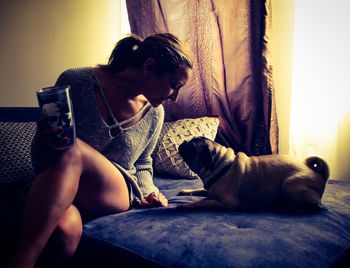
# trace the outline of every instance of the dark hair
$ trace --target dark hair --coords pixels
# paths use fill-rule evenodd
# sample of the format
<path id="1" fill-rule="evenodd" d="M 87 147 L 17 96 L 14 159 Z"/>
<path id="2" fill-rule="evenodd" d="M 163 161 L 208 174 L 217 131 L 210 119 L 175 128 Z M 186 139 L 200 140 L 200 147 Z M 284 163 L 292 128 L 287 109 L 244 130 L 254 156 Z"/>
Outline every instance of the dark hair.
<path id="1" fill-rule="evenodd" d="M 156 70 L 159 75 L 170 72 L 172 72 L 180 68 L 193 68 L 192 55 L 186 44 L 182 42 L 175 36 L 169 33 L 157 33 L 149 36 L 143 40 L 139 37 L 133 34 L 120 40 L 116 45 L 110 57 L 107 65 L 100 65 L 105 70 L 111 72 L 119 72 L 128 67 L 141 68 L 147 58 L 153 58 L 156 63 Z"/>

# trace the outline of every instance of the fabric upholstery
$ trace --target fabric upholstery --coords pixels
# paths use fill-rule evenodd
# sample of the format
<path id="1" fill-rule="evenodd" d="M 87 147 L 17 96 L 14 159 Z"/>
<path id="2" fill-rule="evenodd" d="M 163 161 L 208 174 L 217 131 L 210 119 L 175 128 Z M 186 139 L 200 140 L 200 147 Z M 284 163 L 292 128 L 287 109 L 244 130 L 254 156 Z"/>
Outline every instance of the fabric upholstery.
<path id="1" fill-rule="evenodd" d="M 31 181 L 34 177 L 34 172 L 31 160 L 31 142 L 36 130 L 36 122 L 0 122 L 0 145 L 1 149 L 0 154 L 0 190 L 11 189 L 20 185 L 23 185 Z"/>
<path id="2" fill-rule="evenodd" d="M 186 196 L 177 196 L 178 192 L 185 188 L 198 188 L 203 186 L 200 179 L 189 180 L 185 179 L 175 180 L 168 177 L 155 177 L 154 182 L 169 200 L 169 208 L 133 209 L 126 212 L 98 218 L 84 224 L 84 230 L 79 255 L 85 261 L 81 267 L 101 267 L 100 259 L 107 264 L 129 264 L 133 266 L 133 262 L 125 261 L 126 256 L 138 262 L 133 267 L 260 267 L 278 268 L 283 267 L 328 267 L 342 256 L 349 260 L 350 236 L 349 224 L 350 220 L 350 182 L 330 179 L 327 183 L 322 203 L 328 210 L 310 214 L 294 214 L 267 212 L 240 212 L 200 211 L 194 212 L 178 211 L 174 208 L 178 205 L 202 199 L 204 197 Z M 0 172 L 1 185 L 16 185 L 18 181 L 29 181 L 33 171 L 30 162 L 30 143 L 35 131 L 35 123 L 8 123 L 0 122 L 1 167 Z M 5 241 L 14 242 L 14 236 L 9 231 L 10 227 L 17 227 L 20 214 L 12 200 L 17 198 L 0 200 L 0 225 L 5 235 L 1 235 L 0 266 L 3 260 L 2 256 L 5 251 L 9 253 L 13 246 Z M 97 263 L 90 263 L 88 257 L 99 256 Z M 142 260 L 146 260 L 146 265 L 142 264 Z M 10 218 L 15 218 L 14 225 Z M 97 242 L 90 244 L 85 241 Z"/>
<path id="3" fill-rule="evenodd" d="M 135 209 L 124 213 L 111 215 L 94 220 L 85 224 L 84 229 L 84 237 L 107 243 L 117 251 L 121 249 L 129 251 L 167 267 L 237 267 L 264 267 L 275 268 L 286 267 L 295 268 L 328 267 L 346 248 L 350 247 L 350 183 L 333 180 L 328 181 L 323 200 L 323 204 L 328 210 L 315 213 L 305 214 L 295 214 L 271 212 L 238 212 L 204 211 L 188 212 L 175 210 L 175 206 L 204 198 L 191 196 L 176 196 L 180 190 L 186 188 L 197 188 L 202 186 L 201 180 L 174 180 L 156 177 L 155 182 L 158 187 L 169 199 L 169 208 Z"/>

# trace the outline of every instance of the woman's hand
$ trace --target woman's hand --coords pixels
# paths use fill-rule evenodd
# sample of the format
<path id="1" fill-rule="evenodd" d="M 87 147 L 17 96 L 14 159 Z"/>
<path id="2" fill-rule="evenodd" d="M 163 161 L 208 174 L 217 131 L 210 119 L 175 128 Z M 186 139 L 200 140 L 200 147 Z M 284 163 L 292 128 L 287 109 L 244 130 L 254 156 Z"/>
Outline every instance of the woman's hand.
<path id="1" fill-rule="evenodd" d="M 51 127 L 49 123 L 49 119 L 48 118 L 44 118 L 37 122 L 37 132 L 35 138 L 38 149 L 45 151 L 54 151 L 56 147 L 61 147 L 68 143 L 69 141 L 70 140 L 66 137 L 62 137 L 61 139 L 60 135 L 64 131 L 62 127 Z"/>
<path id="2" fill-rule="evenodd" d="M 168 205 L 168 201 L 164 195 L 160 192 L 153 192 L 141 200 L 141 206 L 144 207 L 150 208 L 151 207 L 167 207 Z"/>
<path id="3" fill-rule="evenodd" d="M 61 147 L 68 143 L 69 139 L 65 137 L 60 138 L 60 134 L 64 132 L 62 127 L 51 127 L 49 123 L 49 118 L 45 118 L 38 121 L 37 126 L 37 131 L 34 138 L 35 140 L 35 144 L 36 154 L 39 161 L 49 162 L 61 154 L 61 151 L 56 150 L 57 147 Z"/>

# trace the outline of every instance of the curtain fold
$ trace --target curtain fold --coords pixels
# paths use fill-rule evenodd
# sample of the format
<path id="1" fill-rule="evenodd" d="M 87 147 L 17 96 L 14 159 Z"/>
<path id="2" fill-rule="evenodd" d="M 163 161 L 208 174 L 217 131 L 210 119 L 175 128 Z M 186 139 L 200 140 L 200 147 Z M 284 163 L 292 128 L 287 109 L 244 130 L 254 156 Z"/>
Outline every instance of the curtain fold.
<path id="1" fill-rule="evenodd" d="M 131 32 L 143 37 L 159 32 L 168 32 L 173 33 L 189 45 L 195 55 L 193 74 L 190 80 L 180 92 L 177 103 L 169 102 L 164 104 L 167 122 L 182 118 L 206 116 L 216 116 L 220 118 L 220 127 L 216 140 L 224 145 L 232 147 L 236 152 L 243 151 L 250 155 L 258 155 L 274 153 L 278 153 L 278 130 L 275 107 L 269 49 L 269 40 L 271 20 L 270 1 L 239 0 L 157 0 L 126 0 Z"/>

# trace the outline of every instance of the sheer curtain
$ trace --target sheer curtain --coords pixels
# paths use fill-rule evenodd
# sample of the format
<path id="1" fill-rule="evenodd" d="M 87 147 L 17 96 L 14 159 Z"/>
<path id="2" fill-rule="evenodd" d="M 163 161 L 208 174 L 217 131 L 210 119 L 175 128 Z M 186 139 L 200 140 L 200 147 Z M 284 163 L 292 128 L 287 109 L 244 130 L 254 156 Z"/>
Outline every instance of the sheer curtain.
<path id="1" fill-rule="evenodd" d="M 242 0 L 146 0 L 126 0 L 131 31 L 143 37 L 156 32 L 170 32 L 187 42 L 195 55 L 195 65 L 192 78 L 180 92 L 179 98 L 176 103 L 165 103 L 166 120 L 174 120 L 187 117 L 216 116 L 220 117 L 220 127 L 217 139 L 221 143 L 232 147 L 236 151 L 244 151 L 250 155 L 260 155 L 278 151 L 278 134 L 269 51 L 270 22 L 270 1 Z"/>
<path id="2" fill-rule="evenodd" d="M 294 42 L 292 99 L 290 137 L 290 153 L 294 155 L 301 155 L 318 154 L 324 157 L 330 165 L 331 177 L 350 180 L 350 167 L 349 163 L 350 155 L 350 92 L 350 40 L 348 32 L 350 25 L 350 18 L 348 14 L 348 1 L 342 1 L 296 0 Z"/>

